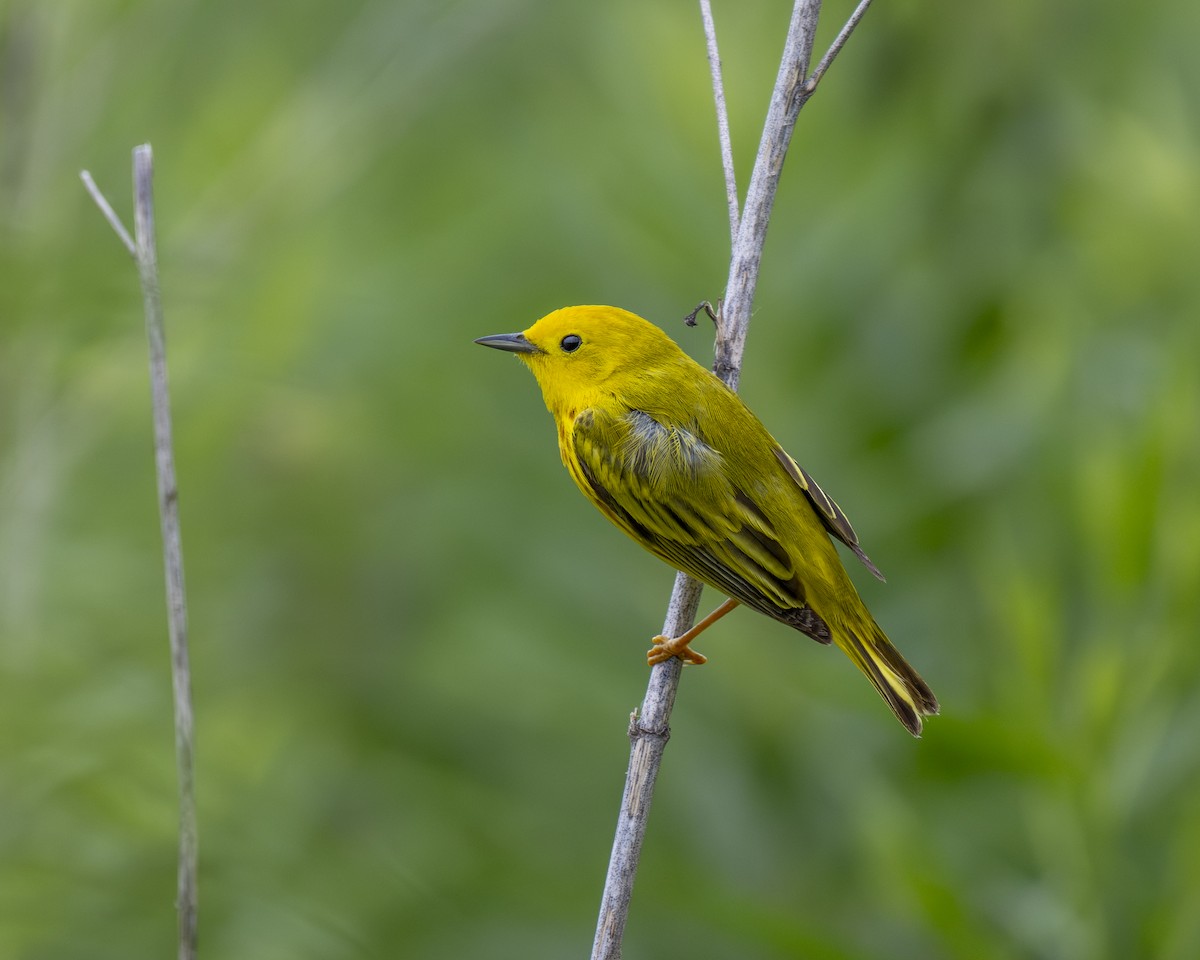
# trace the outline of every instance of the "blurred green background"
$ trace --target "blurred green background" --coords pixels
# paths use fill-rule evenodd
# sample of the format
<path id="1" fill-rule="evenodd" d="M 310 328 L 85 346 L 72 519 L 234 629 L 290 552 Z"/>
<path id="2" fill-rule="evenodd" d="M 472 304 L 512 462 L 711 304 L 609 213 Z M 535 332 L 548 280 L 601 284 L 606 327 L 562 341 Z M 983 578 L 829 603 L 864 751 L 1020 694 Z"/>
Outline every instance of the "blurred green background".
<path id="1" fill-rule="evenodd" d="M 592 511 L 565 476 L 535 383 L 515 362 L 470 344 L 568 303 L 613 302 L 656 320 L 707 363 L 712 331 L 677 319 L 725 285 L 728 233 L 703 37 L 694 2 L 91 0 L 8 0 L 0 20 L 0 958 L 127 958 L 173 953 L 176 800 L 171 701 L 141 308 L 135 270 L 77 180 L 87 166 L 128 220 L 129 148 L 153 142 L 197 710 L 202 955 L 208 958 L 560 958 L 588 953 L 627 758 L 626 719 L 645 691 L 647 639 L 659 630 L 673 574 Z M 725 620 L 703 646 L 712 664 L 685 672 L 626 939 L 628 958 L 1192 958 L 1200 955 L 1200 65 L 1200 6 L 1188 1 L 994 5 L 878 4 L 801 117 L 769 236 L 742 392 L 781 441 L 849 512 L 888 585 L 851 568 L 875 614 L 941 697 L 944 712 L 913 742 L 844 658 L 749 612 Z M 787 2 L 716 3 L 740 182 L 746 183 L 790 11 Z M 829 2 L 817 46 L 823 51 L 851 6 Z"/>

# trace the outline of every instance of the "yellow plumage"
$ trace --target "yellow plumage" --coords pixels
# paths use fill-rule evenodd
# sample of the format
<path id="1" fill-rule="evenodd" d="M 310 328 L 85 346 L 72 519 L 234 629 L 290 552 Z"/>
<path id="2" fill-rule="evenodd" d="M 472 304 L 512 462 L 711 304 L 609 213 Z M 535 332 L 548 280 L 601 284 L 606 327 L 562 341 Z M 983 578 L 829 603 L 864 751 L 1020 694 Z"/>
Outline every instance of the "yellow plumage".
<path id="1" fill-rule="evenodd" d="M 848 577 L 829 535 L 841 540 L 878 576 L 843 512 L 780 446 L 734 392 L 684 353 L 662 330 L 630 312 L 607 306 L 577 306 L 554 311 L 520 334 L 485 337 L 476 342 L 515 353 L 534 373 L 557 425 L 561 458 L 581 491 L 615 524 L 659 558 L 731 597 L 824 643 L 835 642 L 866 675 L 905 726 L 919 736 L 923 716 L 938 712 L 936 697 L 880 630 Z"/>

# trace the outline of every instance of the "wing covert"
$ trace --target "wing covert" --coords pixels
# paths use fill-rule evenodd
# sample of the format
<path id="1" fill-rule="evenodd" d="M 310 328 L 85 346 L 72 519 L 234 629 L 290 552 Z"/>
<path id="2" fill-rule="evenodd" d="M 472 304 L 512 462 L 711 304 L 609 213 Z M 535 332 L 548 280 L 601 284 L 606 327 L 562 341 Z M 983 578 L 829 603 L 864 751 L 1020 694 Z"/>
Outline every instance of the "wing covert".
<path id="1" fill-rule="evenodd" d="M 576 481 L 620 528 L 666 562 L 716 587 L 741 602 L 772 615 L 805 605 L 805 593 L 794 562 L 762 510 L 728 478 L 720 452 L 707 445 L 693 430 L 663 424 L 642 411 L 633 410 L 618 416 L 594 409 L 585 411 L 576 418 L 569 438 Z"/>

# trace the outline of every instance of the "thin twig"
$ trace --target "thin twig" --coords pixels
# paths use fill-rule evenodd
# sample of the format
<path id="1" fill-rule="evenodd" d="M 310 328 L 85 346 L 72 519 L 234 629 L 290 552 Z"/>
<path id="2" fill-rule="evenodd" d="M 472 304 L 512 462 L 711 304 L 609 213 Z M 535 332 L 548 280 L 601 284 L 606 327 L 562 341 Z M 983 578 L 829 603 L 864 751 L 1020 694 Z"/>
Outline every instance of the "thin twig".
<path id="1" fill-rule="evenodd" d="M 136 258 L 137 254 L 134 242 L 120 219 L 94 181 L 89 171 L 83 170 L 79 175 L 85 187 L 112 228 L 117 234 L 131 256 Z"/>
<path id="2" fill-rule="evenodd" d="M 178 876 L 179 960 L 192 960 L 196 954 L 197 926 L 197 833 L 194 782 L 194 739 L 184 575 L 166 360 L 164 322 L 158 275 L 153 195 L 153 159 L 149 143 L 133 150 L 135 205 L 135 233 L 150 352 L 156 466 L 166 579 L 175 715 L 177 765 L 180 789 L 180 855 Z"/>
<path id="3" fill-rule="evenodd" d="M 183 563 L 173 451 L 162 304 L 158 277 L 153 196 L 153 167 L 151 147 L 147 144 L 133 149 L 133 182 L 135 202 L 135 241 L 131 241 L 121 222 L 85 170 L 80 177 L 117 234 L 135 256 L 141 282 L 149 350 L 157 484 L 163 546 L 175 713 L 176 755 L 180 794 L 179 857 L 176 904 L 179 916 L 178 960 L 195 960 L 197 952 L 197 831 L 195 797 L 193 720 Z"/>
<path id="4" fill-rule="evenodd" d="M 725 183 L 731 233 L 731 244 L 736 242 L 739 227 L 740 205 L 734 168 L 728 113 L 714 21 L 709 0 L 699 0 L 706 41 L 708 59 L 712 78 L 714 101 L 717 116 L 718 132 Z"/>
<path id="5" fill-rule="evenodd" d="M 833 42 L 804 86 L 805 100 L 812 95 L 826 72 L 864 15 L 872 0 L 862 0 Z"/>

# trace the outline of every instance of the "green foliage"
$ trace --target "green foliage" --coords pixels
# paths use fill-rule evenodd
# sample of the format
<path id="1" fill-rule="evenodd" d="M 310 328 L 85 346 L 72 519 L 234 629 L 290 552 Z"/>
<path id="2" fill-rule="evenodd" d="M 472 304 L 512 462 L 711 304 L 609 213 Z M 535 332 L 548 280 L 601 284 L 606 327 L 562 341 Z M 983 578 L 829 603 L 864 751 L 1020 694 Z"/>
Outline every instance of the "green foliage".
<path id="1" fill-rule="evenodd" d="M 504 2 L 235 3 L 230 0 L 11 0 L 0 11 L 0 958 L 167 956 L 174 936 L 175 776 L 145 357 L 135 270 L 76 180 L 85 166 L 124 212 L 132 145 L 153 142 L 197 704 L 202 953 L 211 958 L 578 957 L 589 944 L 626 760 L 625 718 L 644 692 L 646 640 L 659 628 L 672 574 L 593 513 L 560 469 L 549 419 L 527 374 L 470 344 L 568 303 L 613 302 L 656 320 L 702 361 L 712 340 L 674 320 L 723 288 L 729 242 L 699 15 L 692 4 Z M 685 673 L 627 937 L 628 957 L 1194 958 L 1200 951 L 1200 431 L 1198 6 L 1178 0 L 1127 6 L 1077 3 L 874 7 L 800 120 L 771 230 L 742 386 L 751 406 L 848 512 L 889 584 L 856 576 L 878 619 L 937 691 L 945 713 L 912 743 L 845 660 L 748 611 L 724 620 L 702 647 L 712 664 Z M 745 184 L 787 20 L 787 4 L 716 5 L 740 178 Z M 827 3 L 820 47 L 850 8 Z"/>

